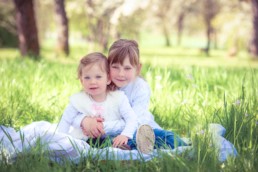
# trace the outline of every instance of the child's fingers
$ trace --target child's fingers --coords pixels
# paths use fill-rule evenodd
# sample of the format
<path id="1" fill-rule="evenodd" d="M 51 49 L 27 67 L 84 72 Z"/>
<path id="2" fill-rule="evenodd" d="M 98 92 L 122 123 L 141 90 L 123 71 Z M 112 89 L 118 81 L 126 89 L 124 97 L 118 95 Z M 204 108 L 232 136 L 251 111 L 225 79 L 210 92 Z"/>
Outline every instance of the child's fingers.
<path id="1" fill-rule="evenodd" d="M 83 133 L 85 136 L 89 136 L 90 134 L 90 133 L 82 128 Z"/>
<path id="2" fill-rule="evenodd" d="M 104 122 L 104 119 L 100 117 L 98 117 L 96 118 L 97 122 Z"/>
<path id="3" fill-rule="evenodd" d="M 93 129 L 92 130 L 91 135 L 95 138 L 101 136 L 101 132 L 96 128 L 95 128 Z"/>
<path id="4" fill-rule="evenodd" d="M 117 137 L 113 140 L 113 147 L 117 147 L 123 145 L 123 144 L 127 144 L 127 139 L 123 138 L 119 137 L 121 138 Z"/>
<path id="5" fill-rule="evenodd" d="M 121 143 L 121 142 L 119 138 L 115 138 L 113 141 L 113 147 L 117 147 L 122 144 Z"/>
<path id="6" fill-rule="evenodd" d="M 117 147 L 118 143 L 117 139 L 115 139 L 117 138 L 113 139 L 113 147 Z"/>
<path id="7" fill-rule="evenodd" d="M 100 134 L 100 135 L 104 135 L 105 133 L 104 128 L 103 130 L 103 125 L 102 124 L 98 124 L 100 125 L 96 125 L 98 126 L 96 127 Z"/>

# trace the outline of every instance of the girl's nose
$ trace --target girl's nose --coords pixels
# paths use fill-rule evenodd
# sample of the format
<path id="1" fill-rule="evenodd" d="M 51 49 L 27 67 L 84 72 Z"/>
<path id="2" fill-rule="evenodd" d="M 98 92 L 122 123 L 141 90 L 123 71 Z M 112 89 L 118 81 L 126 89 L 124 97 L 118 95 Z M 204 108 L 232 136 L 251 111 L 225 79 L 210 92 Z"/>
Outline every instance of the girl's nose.
<path id="1" fill-rule="evenodd" d="M 94 84 L 96 83 L 96 79 L 91 79 L 91 82 L 89 83 Z"/>
<path id="2" fill-rule="evenodd" d="M 119 76 L 124 76 L 124 71 L 123 70 L 119 70 Z"/>

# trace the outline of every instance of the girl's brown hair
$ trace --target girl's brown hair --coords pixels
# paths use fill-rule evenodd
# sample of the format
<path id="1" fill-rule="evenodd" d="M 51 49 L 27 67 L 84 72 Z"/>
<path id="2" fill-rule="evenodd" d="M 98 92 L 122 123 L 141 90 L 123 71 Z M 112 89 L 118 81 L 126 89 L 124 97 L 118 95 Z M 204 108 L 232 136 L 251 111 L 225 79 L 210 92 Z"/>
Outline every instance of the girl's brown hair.
<path id="1" fill-rule="evenodd" d="M 80 62 L 78 66 L 77 73 L 78 80 L 81 77 L 82 73 L 82 69 L 86 66 L 92 65 L 98 63 L 100 66 L 102 70 L 102 71 L 107 73 L 108 76 L 109 72 L 109 67 L 108 62 L 106 56 L 101 53 L 97 52 L 95 52 L 93 53 L 87 54 L 86 56 L 82 57 L 82 60 L 81 58 Z"/>
<path id="2" fill-rule="evenodd" d="M 139 58 L 140 60 L 138 44 L 135 40 L 119 39 L 112 44 L 109 50 L 108 57 L 108 61 L 109 65 L 113 64 L 114 63 L 118 63 L 122 65 L 125 59 L 126 58 L 128 57 L 131 64 L 131 65 L 136 67 L 140 65 L 140 63 Z"/>

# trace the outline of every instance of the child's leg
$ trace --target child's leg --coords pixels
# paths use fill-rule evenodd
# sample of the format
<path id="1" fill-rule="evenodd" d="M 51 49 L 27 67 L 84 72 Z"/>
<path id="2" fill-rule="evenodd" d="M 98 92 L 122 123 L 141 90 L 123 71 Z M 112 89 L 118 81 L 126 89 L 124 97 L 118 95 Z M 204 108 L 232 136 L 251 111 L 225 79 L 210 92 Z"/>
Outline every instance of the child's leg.
<path id="1" fill-rule="evenodd" d="M 155 139 L 155 148 L 166 148 L 167 146 L 171 148 L 172 149 L 173 149 L 178 146 L 186 146 L 187 144 L 179 137 L 172 132 L 170 131 L 159 129 L 154 129 Z"/>
<path id="2" fill-rule="evenodd" d="M 133 139 L 129 139 L 127 145 L 130 146 L 131 149 L 138 149 L 140 152 L 145 153 L 149 153 L 153 151 L 155 139 L 154 133 L 152 128 L 148 125 L 141 125 L 134 134 Z"/>
<path id="3" fill-rule="evenodd" d="M 136 135 L 137 131 L 136 131 L 133 136 L 133 138 L 128 140 L 127 145 L 131 148 L 129 149 L 133 150 L 137 149 L 136 140 Z"/>
<path id="4" fill-rule="evenodd" d="M 146 124 L 142 125 L 141 125 L 134 134 L 133 137 L 133 139 L 129 139 L 127 143 L 127 145 L 122 145 L 118 147 L 122 149 L 125 150 L 136 150 L 136 149 L 141 152 L 146 154 L 152 152 L 154 148 L 155 137 L 154 134 L 153 129 L 148 125 L 144 125 Z"/>

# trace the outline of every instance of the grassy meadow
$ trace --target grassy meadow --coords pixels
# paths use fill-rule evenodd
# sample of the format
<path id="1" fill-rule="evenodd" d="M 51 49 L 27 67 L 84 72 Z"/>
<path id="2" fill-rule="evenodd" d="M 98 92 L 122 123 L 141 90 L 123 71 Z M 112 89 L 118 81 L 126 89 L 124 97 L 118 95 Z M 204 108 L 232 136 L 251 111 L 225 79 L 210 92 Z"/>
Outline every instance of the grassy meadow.
<path id="1" fill-rule="evenodd" d="M 173 157 L 166 155 L 147 162 L 135 161 L 124 162 L 118 161 L 98 161 L 90 158 L 84 159 L 78 164 L 67 163 L 60 165 L 47 159 L 42 152 L 33 151 L 21 153 L 13 164 L 9 164 L 3 160 L 0 164 L 0 171 L 120 171 L 221 171 L 257 171 L 258 165 L 258 62 L 250 59 L 246 53 L 242 52 L 235 57 L 229 57 L 224 50 L 212 50 L 210 57 L 205 57 L 198 49 L 173 47 L 174 48 L 152 47 L 141 43 L 141 60 L 143 64 L 142 75 L 150 84 L 152 91 L 150 110 L 154 115 L 157 122 L 165 129 L 174 131 L 184 137 L 190 137 L 193 143 L 194 151 L 190 157 L 188 153 Z M 69 58 L 58 57 L 46 47 L 42 51 L 42 59 L 37 61 L 26 58 L 20 58 L 17 50 L 7 49 L 0 49 L 0 124 L 18 129 L 34 121 L 46 120 L 54 123 L 58 122 L 69 100 L 69 96 L 81 89 L 80 84 L 76 77 L 76 69 L 79 58 L 88 52 L 81 48 L 75 48 L 71 50 L 72 54 Z M 226 128 L 225 138 L 235 145 L 239 155 L 235 158 L 230 158 L 222 163 L 218 161 L 216 152 L 209 142 L 209 136 L 206 131 L 208 123 L 220 123 Z"/>

